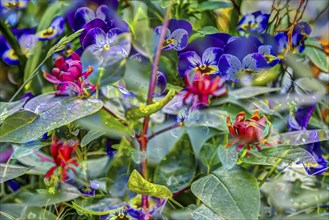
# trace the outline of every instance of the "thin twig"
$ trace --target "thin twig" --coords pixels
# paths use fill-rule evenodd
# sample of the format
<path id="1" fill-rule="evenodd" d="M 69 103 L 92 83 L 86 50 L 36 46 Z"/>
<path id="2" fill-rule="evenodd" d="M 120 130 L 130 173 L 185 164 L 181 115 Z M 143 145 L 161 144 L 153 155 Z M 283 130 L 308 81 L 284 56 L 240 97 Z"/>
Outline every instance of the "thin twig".
<path id="1" fill-rule="evenodd" d="M 124 126 L 128 126 L 128 122 L 127 122 L 123 119 L 121 118 L 109 109 L 103 105 L 103 107 L 102 108 L 111 115 L 115 118 L 119 120 L 118 121 L 122 123 Z"/>
<path id="2" fill-rule="evenodd" d="M 160 58 L 163 42 L 166 30 L 168 26 L 169 20 L 169 16 L 171 9 L 171 5 L 168 6 L 166 13 L 165 18 L 163 23 L 157 48 L 152 68 L 152 72 L 150 81 L 149 86 L 147 101 L 147 105 L 151 105 L 153 97 L 156 83 L 156 77 L 158 69 L 158 66 Z M 141 152 L 146 153 L 148 140 L 146 135 L 147 133 L 149 121 L 149 116 L 145 116 L 141 133 L 139 136 L 138 140 L 140 144 L 141 150 Z M 142 176 L 146 179 L 148 179 L 147 174 L 147 159 L 144 159 L 141 164 L 141 172 Z M 144 210 L 148 210 L 149 205 L 148 204 L 148 196 L 143 194 L 142 199 L 142 207 Z"/>
<path id="3" fill-rule="evenodd" d="M 167 131 L 174 129 L 178 127 L 181 127 L 183 124 L 183 122 L 182 122 L 175 124 L 160 130 L 154 133 L 148 137 L 147 136 L 148 141 L 158 135 Z"/>

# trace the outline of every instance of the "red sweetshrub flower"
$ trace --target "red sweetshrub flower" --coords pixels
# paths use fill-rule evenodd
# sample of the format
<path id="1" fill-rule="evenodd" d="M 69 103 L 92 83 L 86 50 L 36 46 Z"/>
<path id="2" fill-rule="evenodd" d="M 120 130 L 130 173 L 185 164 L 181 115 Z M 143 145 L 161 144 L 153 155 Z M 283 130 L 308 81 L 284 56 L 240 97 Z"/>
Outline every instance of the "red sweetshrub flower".
<path id="1" fill-rule="evenodd" d="M 61 177 L 61 181 L 63 182 L 65 181 L 67 176 L 67 172 L 69 169 L 76 173 L 76 171 L 73 166 L 77 167 L 80 165 L 77 163 L 77 159 L 76 157 L 72 157 L 78 145 L 78 141 L 76 140 L 64 141 L 66 140 L 58 140 L 56 136 L 53 136 L 52 145 L 51 143 L 50 150 L 51 154 L 53 158 L 53 163 L 54 161 L 55 165 L 49 169 L 45 176 L 45 178 L 49 179 L 54 173 L 57 169 L 58 173 Z"/>
<path id="2" fill-rule="evenodd" d="M 254 112 L 254 113 L 250 119 L 245 119 L 245 112 L 241 112 L 236 116 L 233 126 L 231 122 L 230 115 L 228 116 L 226 121 L 230 134 L 233 136 L 234 140 L 226 145 L 226 147 L 234 145 L 236 146 L 236 150 L 239 151 L 246 146 L 248 151 L 254 146 L 258 149 L 258 151 L 262 150 L 262 146 L 272 146 L 266 141 L 270 133 L 271 124 L 265 115 L 260 116 L 258 110 Z"/>
<path id="3" fill-rule="evenodd" d="M 57 90 L 56 95 L 76 95 L 81 96 L 79 95 L 89 94 L 88 90 L 92 91 L 96 91 L 96 86 L 91 84 L 87 79 L 89 75 L 93 72 L 93 67 L 89 66 L 87 71 L 83 72 L 82 69 L 82 63 L 79 55 L 73 52 L 69 57 L 65 58 L 63 56 L 59 56 L 55 61 L 55 66 L 52 70 L 52 75 L 44 71 L 44 77 L 50 82 L 56 84 L 55 89 Z"/>
<path id="4" fill-rule="evenodd" d="M 186 103 L 190 104 L 194 107 L 201 106 L 207 106 L 209 103 L 209 98 L 212 97 L 218 97 L 226 95 L 228 91 L 226 87 L 225 86 L 225 81 L 220 78 L 219 76 L 213 77 L 209 75 L 202 75 L 198 72 L 196 72 L 192 83 L 191 82 L 188 75 L 185 77 L 186 81 L 186 86 L 184 90 L 179 93 L 183 96 L 183 102 Z"/>

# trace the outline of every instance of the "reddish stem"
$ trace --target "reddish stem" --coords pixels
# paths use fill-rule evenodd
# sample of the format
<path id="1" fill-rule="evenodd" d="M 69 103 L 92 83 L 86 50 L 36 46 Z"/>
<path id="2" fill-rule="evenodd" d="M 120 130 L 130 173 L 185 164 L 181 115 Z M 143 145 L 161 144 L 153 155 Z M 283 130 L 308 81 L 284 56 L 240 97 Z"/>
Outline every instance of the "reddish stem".
<path id="1" fill-rule="evenodd" d="M 154 61 L 152 68 L 152 72 L 150 80 L 149 88 L 148 92 L 147 103 L 148 105 L 152 103 L 152 100 L 154 93 L 156 82 L 156 77 L 158 69 L 158 66 L 160 58 L 163 42 L 166 30 L 168 26 L 169 20 L 169 15 L 171 10 L 171 6 L 170 5 L 167 9 L 163 25 L 161 30 L 160 37 L 157 47 L 156 53 Z M 141 150 L 141 152 L 146 154 L 147 148 L 148 139 L 146 135 L 147 133 L 149 121 L 149 116 L 144 117 L 143 127 L 141 133 L 139 136 L 138 140 L 140 144 Z M 147 159 L 144 159 L 141 164 L 141 170 L 142 176 L 146 179 L 148 179 L 147 170 Z M 148 201 L 148 196 L 143 194 L 142 199 L 142 208 L 146 211 L 147 211 L 149 206 Z"/>

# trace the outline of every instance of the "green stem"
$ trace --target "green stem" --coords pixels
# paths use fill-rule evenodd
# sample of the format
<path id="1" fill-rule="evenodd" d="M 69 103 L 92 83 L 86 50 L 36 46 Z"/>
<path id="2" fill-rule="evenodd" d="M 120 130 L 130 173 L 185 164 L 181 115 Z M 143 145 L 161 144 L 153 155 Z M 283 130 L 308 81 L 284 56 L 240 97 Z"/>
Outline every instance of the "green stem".
<path id="1" fill-rule="evenodd" d="M 49 57 L 47 56 L 38 66 L 33 72 L 27 79 L 20 87 L 16 92 L 11 98 L 9 101 L 10 102 L 12 102 L 15 98 L 21 91 L 25 86 L 26 85 L 37 75 L 39 70 L 45 62 Z"/>

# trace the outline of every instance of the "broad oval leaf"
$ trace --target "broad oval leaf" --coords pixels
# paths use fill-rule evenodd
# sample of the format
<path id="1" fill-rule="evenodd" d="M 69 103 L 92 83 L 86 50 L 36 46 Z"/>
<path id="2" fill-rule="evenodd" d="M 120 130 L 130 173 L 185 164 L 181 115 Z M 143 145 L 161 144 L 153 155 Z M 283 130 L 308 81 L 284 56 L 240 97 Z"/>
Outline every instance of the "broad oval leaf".
<path id="1" fill-rule="evenodd" d="M 1 138 L 13 132 L 15 132 L 21 128 L 30 124 L 38 117 L 38 115 L 30 111 L 23 110 L 15 113 L 8 117 L 6 119 L 3 123 L 0 128 L 0 140 L 1 142 Z"/>
<path id="2" fill-rule="evenodd" d="M 187 133 L 185 132 L 180 139 L 176 142 L 174 146 L 166 155 L 160 162 L 157 166 L 155 170 L 154 177 L 154 182 L 162 185 L 166 185 L 172 192 L 176 192 L 188 186 L 194 175 L 195 171 L 196 164 L 195 157 L 190 139 Z"/>
<path id="3" fill-rule="evenodd" d="M 8 180 L 13 179 L 20 176 L 25 174 L 27 172 L 33 168 L 31 167 L 27 167 L 15 165 L 7 164 L 0 164 L 0 183 L 2 183 Z"/>
<path id="4" fill-rule="evenodd" d="M 4 213 L 8 214 L 16 219 L 39 219 L 56 220 L 57 216 L 50 212 L 45 209 L 38 207 L 28 206 L 24 204 L 23 204 L 4 203 L 6 204 L 1 204 L 0 209 Z M 4 216 L 1 216 L 1 220 L 2 218 Z"/>
<path id="5" fill-rule="evenodd" d="M 25 110 L 31 111 L 37 114 L 39 114 L 51 108 L 57 104 L 63 101 L 72 98 L 69 96 L 56 96 L 52 93 L 46 93 L 48 94 L 43 94 L 35 97 L 30 100 L 25 104 L 24 109 Z"/>
<path id="6" fill-rule="evenodd" d="M 37 140 L 36 141 L 28 142 L 24 144 L 18 145 L 13 145 L 14 149 L 14 151 L 11 156 L 12 159 L 17 159 L 28 155 L 34 153 L 34 151 L 39 149 L 45 146 L 50 145 L 50 142 L 44 142 Z"/>
<path id="7" fill-rule="evenodd" d="M 170 190 L 165 186 L 157 184 L 151 183 L 146 180 L 139 174 L 137 170 L 133 170 L 129 178 L 128 183 L 128 189 L 136 193 L 143 195 L 148 195 L 159 198 L 171 198 L 172 194 Z"/>
<path id="8" fill-rule="evenodd" d="M 84 147 L 94 140 L 105 134 L 105 132 L 97 130 L 91 130 L 82 138 L 80 146 L 83 147 Z"/>
<path id="9" fill-rule="evenodd" d="M 26 98 L 13 102 L 0 102 L 0 124 L 9 116 L 20 110 L 23 106 L 28 98 Z"/>
<path id="10" fill-rule="evenodd" d="M 303 145 L 318 142 L 325 141 L 329 140 L 329 133 L 328 129 L 318 129 L 316 130 L 308 130 L 296 131 L 288 132 L 271 136 L 269 138 L 268 142 L 274 146 L 278 146 L 279 144 L 277 143 L 282 143 L 279 145 Z"/>
<path id="11" fill-rule="evenodd" d="M 56 189 L 55 194 L 51 194 L 46 190 L 38 191 L 38 193 L 24 192 L 23 192 L 17 196 L 20 201 L 24 204 L 28 205 L 32 205 L 38 207 L 50 206 L 56 204 L 72 200 L 81 196 L 80 192 L 73 186 L 68 184 L 62 183 L 59 185 L 61 186 Z"/>
<path id="12" fill-rule="evenodd" d="M 191 187 L 192 193 L 196 196 L 206 205 L 218 214 L 224 217 L 224 219 L 257 219 L 260 208 L 260 195 L 257 180 L 254 176 L 244 169 L 236 166 L 234 169 L 228 170 L 222 167 L 206 177 L 203 177 L 194 182 Z"/>
<path id="13" fill-rule="evenodd" d="M 243 87 L 245 88 L 238 89 L 231 92 L 230 93 L 229 95 L 232 96 L 237 99 L 244 99 L 257 96 L 257 95 L 266 94 L 271 92 L 280 91 L 280 88 L 259 87 Z"/>
<path id="14" fill-rule="evenodd" d="M 194 210 L 193 210 L 191 214 L 193 219 L 196 220 L 223 220 L 223 218 L 219 215 L 206 206 L 207 205 L 202 204 L 201 205 Z"/>
<path id="15" fill-rule="evenodd" d="M 205 143 L 202 147 L 200 151 L 200 159 L 203 164 L 209 167 L 210 167 L 219 163 L 220 161 L 218 154 L 218 147 L 210 143 Z"/>
<path id="16" fill-rule="evenodd" d="M 224 145 L 220 144 L 218 148 L 218 155 L 222 164 L 226 169 L 230 169 L 234 167 L 237 162 L 239 153 L 236 149 L 236 145 L 233 145 L 225 148 Z"/>
<path id="17" fill-rule="evenodd" d="M 38 118 L 32 123 L 15 130 L 16 131 L 8 133 L 0 137 L 0 142 L 4 142 L 25 143 L 37 139 L 47 132 L 60 127 L 64 125 L 68 124 L 78 119 L 92 114 L 96 112 L 102 108 L 103 104 L 100 100 L 96 99 L 84 99 L 72 98 L 70 99 L 64 100 L 57 103 L 52 107 L 40 113 Z"/>
<path id="18" fill-rule="evenodd" d="M 328 66 L 326 54 L 323 50 L 322 46 L 315 40 L 310 38 L 305 41 L 306 48 L 305 46 L 305 53 L 308 57 L 313 63 L 315 65 L 320 69 L 323 71 L 328 72 Z"/>
<path id="19" fill-rule="evenodd" d="M 278 159 L 280 159 L 284 162 L 290 163 L 293 162 L 299 161 L 313 164 L 317 164 L 316 160 L 315 159 L 310 152 L 309 152 L 305 149 L 301 147 L 295 146 L 281 146 L 277 147 L 273 147 L 264 149 L 263 150 L 259 152 L 253 151 L 250 152 L 252 156 L 250 158 L 244 157 L 243 156 L 240 160 L 245 163 L 253 164 L 270 165 L 274 165 L 277 163 Z"/>

